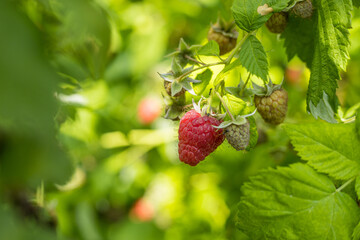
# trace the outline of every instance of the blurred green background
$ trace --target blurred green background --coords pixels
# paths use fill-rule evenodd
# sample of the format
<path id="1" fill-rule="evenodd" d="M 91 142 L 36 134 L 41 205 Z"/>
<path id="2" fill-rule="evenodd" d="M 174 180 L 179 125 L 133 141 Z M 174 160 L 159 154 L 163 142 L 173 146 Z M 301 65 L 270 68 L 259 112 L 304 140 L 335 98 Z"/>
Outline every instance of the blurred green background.
<path id="1" fill-rule="evenodd" d="M 211 23 L 215 22 L 219 15 L 229 19 L 231 1 L 209 0 L 2 0 L 0 6 L 0 239 L 8 240 L 37 239 L 132 240 L 145 239 L 249 239 L 235 227 L 236 205 L 241 195 L 240 188 L 243 182 L 263 168 L 284 165 L 299 161 L 282 129 L 269 127 L 256 115 L 260 143 L 249 153 L 237 152 L 226 143 L 195 168 L 179 162 L 177 152 L 177 133 L 178 123 L 163 119 L 163 83 L 157 72 L 168 72 L 172 59 L 164 57 L 176 49 L 181 37 L 190 44 L 204 44 Z M 294 59 L 288 63 L 281 38 L 262 28 L 258 34 L 270 59 L 272 80 L 280 82 L 285 75 L 285 85 L 290 97 L 287 122 L 302 122 L 313 120 L 306 112 L 306 90 L 310 73 L 300 60 Z M 351 60 L 340 84 L 338 94 L 345 115 L 351 116 L 347 109 L 360 102 L 360 17 L 358 9 L 353 18 Z M 236 86 L 242 70 L 238 69 L 227 80 L 227 86 Z"/>

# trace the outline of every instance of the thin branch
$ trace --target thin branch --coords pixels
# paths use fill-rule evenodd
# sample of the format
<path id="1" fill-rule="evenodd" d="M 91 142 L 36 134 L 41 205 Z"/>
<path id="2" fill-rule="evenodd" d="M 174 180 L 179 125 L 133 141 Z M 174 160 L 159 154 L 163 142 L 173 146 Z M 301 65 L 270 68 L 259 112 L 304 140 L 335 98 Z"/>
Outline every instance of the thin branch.
<path id="1" fill-rule="evenodd" d="M 225 64 L 224 62 L 217 62 L 215 63 L 207 64 L 194 69 L 190 70 L 187 72 L 179 76 L 177 79 L 180 81 L 185 77 L 192 73 L 193 72 L 197 71 L 201 69 L 209 67 L 218 65 Z"/>
<path id="2" fill-rule="evenodd" d="M 197 60 L 193 58 L 188 55 L 185 55 L 185 59 L 186 58 L 191 61 L 192 61 L 201 65 L 206 65 L 206 64 Z"/>

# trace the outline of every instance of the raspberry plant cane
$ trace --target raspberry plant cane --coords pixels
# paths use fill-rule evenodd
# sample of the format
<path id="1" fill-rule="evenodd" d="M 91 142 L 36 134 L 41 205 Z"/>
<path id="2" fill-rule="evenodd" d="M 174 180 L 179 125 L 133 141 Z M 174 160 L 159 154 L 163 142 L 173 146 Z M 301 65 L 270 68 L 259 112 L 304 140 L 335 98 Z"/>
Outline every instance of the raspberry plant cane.
<path id="1" fill-rule="evenodd" d="M 181 47 L 172 56 L 181 68 L 160 77 L 174 85 L 170 98 L 179 103 L 179 109 L 189 104 L 191 98 L 198 99 L 204 95 L 209 115 L 202 115 L 194 110 L 189 110 L 177 113 L 181 119 L 179 133 L 179 155 L 181 160 L 193 166 L 197 164 L 221 144 L 225 136 L 227 140 L 237 151 L 251 151 L 257 140 L 256 122 L 252 114 L 256 109 L 263 119 L 272 125 L 274 131 L 278 131 L 278 124 L 285 130 L 300 158 L 305 161 L 274 169 L 268 169 L 260 172 L 242 187 L 242 196 L 238 206 L 236 226 L 251 239 L 360 239 L 360 210 L 357 202 L 360 197 L 360 160 L 359 116 L 354 120 L 353 114 L 347 114 L 345 119 L 341 118 L 338 99 L 336 95 L 341 72 L 346 70 L 349 57 L 350 33 L 353 4 L 359 6 L 358 0 L 276 0 L 270 1 L 234 0 L 231 10 L 239 34 L 236 45 L 224 60 L 220 57 L 224 52 L 219 44 L 219 38 L 210 38 L 206 44 Z M 296 56 L 305 63 L 311 72 L 306 99 L 306 111 L 316 119 L 323 119 L 309 124 L 294 124 L 284 123 L 287 113 L 287 102 L 290 97 L 280 84 L 274 84 L 270 81 L 268 57 L 261 41 L 262 34 L 257 34 L 259 29 L 266 27 L 280 35 L 289 60 Z M 207 152 L 199 154 L 203 149 L 183 142 L 188 138 L 196 142 L 193 132 L 207 128 L 209 135 L 204 148 Z M 229 84 L 229 73 L 239 68 L 249 75 L 245 83 L 240 79 L 238 87 Z M 183 89 L 186 91 L 178 102 L 176 94 Z M 219 73 L 214 74 L 214 66 L 222 67 Z M 223 135 L 216 135 L 214 129 L 223 130 Z M 215 118 L 226 113 L 224 119 Z M 204 56 L 214 56 L 218 58 L 204 58 Z"/>

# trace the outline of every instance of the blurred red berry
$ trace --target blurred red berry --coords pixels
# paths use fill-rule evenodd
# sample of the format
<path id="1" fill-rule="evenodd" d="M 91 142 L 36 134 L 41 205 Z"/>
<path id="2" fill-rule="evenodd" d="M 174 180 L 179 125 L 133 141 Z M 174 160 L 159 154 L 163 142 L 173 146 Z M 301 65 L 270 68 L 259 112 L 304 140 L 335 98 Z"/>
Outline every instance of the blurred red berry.
<path id="1" fill-rule="evenodd" d="M 137 219 L 141 221 L 149 221 L 153 218 L 154 214 L 153 206 L 148 202 L 142 198 L 138 199 L 140 200 L 137 200 L 133 207 L 131 211 L 132 215 Z"/>
<path id="2" fill-rule="evenodd" d="M 294 85 L 299 83 L 301 79 L 302 72 L 303 72 L 301 68 L 295 67 L 288 67 L 286 70 L 285 74 L 285 78 L 288 83 Z"/>
<path id="3" fill-rule="evenodd" d="M 141 123 L 146 125 L 150 124 L 154 121 L 160 116 L 161 112 L 161 106 L 160 101 L 157 100 L 153 98 L 149 98 L 149 97 L 141 100 L 138 107 L 138 118 Z"/>

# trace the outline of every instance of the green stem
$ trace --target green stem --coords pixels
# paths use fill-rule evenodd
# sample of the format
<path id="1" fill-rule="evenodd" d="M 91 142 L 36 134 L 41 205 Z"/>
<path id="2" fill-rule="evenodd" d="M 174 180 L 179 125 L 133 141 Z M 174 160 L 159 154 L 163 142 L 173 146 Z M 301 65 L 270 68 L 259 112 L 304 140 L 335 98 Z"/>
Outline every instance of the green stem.
<path id="1" fill-rule="evenodd" d="M 235 119 L 231 113 L 230 112 L 226 104 L 219 93 L 217 91 L 216 93 L 224 107 L 226 111 L 229 115 L 232 121 L 235 121 Z"/>
<path id="2" fill-rule="evenodd" d="M 240 49 L 245 41 L 253 32 L 248 33 L 248 31 L 243 38 L 238 42 L 236 46 L 228 57 L 228 58 L 224 60 L 225 65 L 230 63 L 232 59 L 235 55 Z"/>
<path id="3" fill-rule="evenodd" d="M 215 63 L 207 64 L 194 69 L 190 70 L 187 72 L 179 76 L 177 79 L 180 81 L 185 77 L 193 72 L 197 71 L 201 69 L 209 67 L 218 65 L 222 64 L 226 64 L 223 62 L 217 62 Z"/>
<path id="4" fill-rule="evenodd" d="M 251 74 L 249 72 L 247 79 L 240 92 L 240 96 L 242 96 L 247 84 L 248 84 Z"/>
<path id="5" fill-rule="evenodd" d="M 192 73 L 201 69 L 209 67 L 218 65 L 225 64 L 225 65 L 230 63 L 232 59 L 242 46 L 245 41 L 254 31 L 252 32 L 247 32 L 243 38 L 238 42 L 236 46 L 228 57 L 224 60 L 220 62 L 212 63 L 203 65 L 197 68 L 195 68 L 179 76 L 177 79 L 180 81 L 185 77 Z"/>
<path id="6" fill-rule="evenodd" d="M 185 59 L 186 58 L 191 61 L 192 61 L 201 65 L 206 65 L 206 64 L 195 59 L 187 55 L 185 55 Z"/>
<path id="7" fill-rule="evenodd" d="M 337 187 L 336 192 L 340 192 L 341 191 L 354 181 L 356 178 L 357 177 L 354 177 L 352 178 L 346 182 L 338 188 Z"/>

